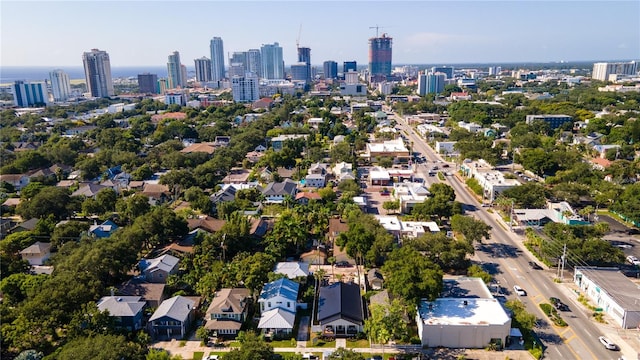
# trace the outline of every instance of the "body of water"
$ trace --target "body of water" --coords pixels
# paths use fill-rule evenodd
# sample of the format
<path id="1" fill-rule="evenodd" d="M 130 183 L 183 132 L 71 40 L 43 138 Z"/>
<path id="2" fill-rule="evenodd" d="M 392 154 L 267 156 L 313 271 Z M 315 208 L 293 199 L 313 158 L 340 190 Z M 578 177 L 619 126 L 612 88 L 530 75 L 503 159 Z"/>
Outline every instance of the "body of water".
<path id="1" fill-rule="evenodd" d="M 61 69 L 66 72 L 71 80 L 78 79 L 85 79 L 84 70 L 83 66 L 65 67 L 30 67 L 2 66 L 0 69 L 0 84 L 9 84 L 15 82 L 16 80 L 37 81 L 49 80 L 49 72 L 56 69 Z M 157 74 L 158 78 L 167 77 L 167 66 L 140 66 L 138 67 L 112 67 L 111 71 L 113 78 L 124 78 L 133 77 L 137 78 L 138 74 L 146 73 Z"/>

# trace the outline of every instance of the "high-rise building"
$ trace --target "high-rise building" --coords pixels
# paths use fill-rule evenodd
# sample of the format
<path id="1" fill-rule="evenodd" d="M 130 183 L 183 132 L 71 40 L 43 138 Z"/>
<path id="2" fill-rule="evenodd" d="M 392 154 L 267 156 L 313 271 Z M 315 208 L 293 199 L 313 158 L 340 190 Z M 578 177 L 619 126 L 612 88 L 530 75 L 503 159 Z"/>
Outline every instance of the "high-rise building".
<path id="1" fill-rule="evenodd" d="M 308 65 L 304 62 L 299 62 L 291 65 L 291 80 L 302 81 L 306 81 L 304 82 L 309 83 L 310 79 L 309 69 Z"/>
<path id="2" fill-rule="evenodd" d="M 158 89 L 160 94 L 166 94 L 168 89 L 169 89 L 168 85 L 168 81 L 166 78 L 162 78 L 158 80 Z"/>
<path id="3" fill-rule="evenodd" d="M 194 60 L 195 63 L 196 79 L 197 82 L 208 82 L 212 80 L 211 73 L 211 59 L 204 57 Z"/>
<path id="4" fill-rule="evenodd" d="M 445 81 L 447 75 L 443 73 L 432 73 L 424 74 L 422 71 L 418 76 L 418 86 L 417 91 L 418 95 L 423 96 L 430 93 L 440 93 L 444 91 Z"/>
<path id="5" fill-rule="evenodd" d="M 91 52 L 83 52 L 83 60 L 87 89 L 93 97 L 109 97 L 115 95 L 111 73 L 110 59 L 107 52 L 96 49 L 92 49 Z"/>
<path id="6" fill-rule="evenodd" d="M 219 81 L 224 79 L 225 77 L 224 57 L 223 42 L 220 37 L 214 37 L 210 42 L 211 66 L 211 81 Z"/>
<path id="7" fill-rule="evenodd" d="M 391 75 L 392 53 L 392 38 L 383 33 L 380 37 L 369 38 L 369 72 L 372 81 L 379 81 Z"/>
<path id="8" fill-rule="evenodd" d="M 261 48 L 262 66 L 262 74 L 263 78 L 268 79 L 284 79 L 285 75 L 284 67 L 283 54 L 283 50 L 276 41 L 274 44 L 263 44 Z"/>
<path id="9" fill-rule="evenodd" d="M 447 79 L 453 79 L 454 77 L 454 67 L 450 66 L 435 66 L 437 67 L 432 67 L 431 72 L 432 73 L 442 73 L 446 75 Z"/>
<path id="10" fill-rule="evenodd" d="M 186 82 L 184 81 L 183 76 L 182 65 L 180 59 L 180 55 L 178 51 L 174 51 L 171 55 L 168 56 L 167 68 L 168 72 L 168 86 L 172 89 L 180 87 L 184 87 Z"/>
<path id="11" fill-rule="evenodd" d="M 298 53 L 298 62 L 301 63 L 305 63 L 307 68 L 306 70 L 307 78 L 305 79 L 307 83 L 311 83 L 311 49 L 307 47 L 298 47 L 297 51 Z"/>
<path id="12" fill-rule="evenodd" d="M 638 62 L 633 61 L 629 62 L 620 62 L 610 63 L 606 62 L 594 63 L 592 77 L 592 79 L 603 81 L 609 81 L 609 75 L 615 74 L 620 75 L 636 75 L 638 70 L 637 63 Z"/>
<path id="13" fill-rule="evenodd" d="M 57 69 L 50 72 L 49 75 L 51 82 L 52 92 L 54 101 L 66 101 L 70 97 L 71 91 L 69 77 L 67 73 L 60 69 Z"/>
<path id="14" fill-rule="evenodd" d="M 232 92 L 233 98 L 235 102 L 251 102 L 259 100 L 259 78 L 254 74 L 249 72 L 242 76 L 235 76 L 231 78 L 232 88 Z"/>
<path id="15" fill-rule="evenodd" d="M 337 66 L 337 62 L 329 60 L 330 61 L 325 61 L 323 64 L 324 78 L 327 79 L 336 79 L 338 75 Z"/>
<path id="16" fill-rule="evenodd" d="M 345 82 L 346 84 L 350 85 L 354 85 L 359 83 L 359 74 L 355 71 L 351 70 L 344 74 Z"/>
<path id="17" fill-rule="evenodd" d="M 246 53 L 246 71 L 251 72 L 255 74 L 259 77 L 263 76 L 262 75 L 262 66 L 261 53 L 259 49 L 249 49 Z"/>
<path id="18" fill-rule="evenodd" d="M 234 62 L 230 61 L 228 69 L 228 74 L 229 78 L 232 78 L 236 76 L 243 77 L 246 72 L 245 68 L 244 63 L 240 62 Z"/>
<path id="19" fill-rule="evenodd" d="M 149 94 L 159 94 L 159 88 L 157 74 L 144 73 L 138 75 L 138 84 L 140 93 Z"/>
<path id="20" fill-rule="evenodd" d="M 46 82 L 38 82 L 16 81 L 15 82 L 12 88 L 13 92 L 14 103 L 16 106 L 23 107 L 47 105 L 49 102 Z"/>
<path id="21" fill-rule="evenodd" d="M 344 62 L 343 63 L 343 74 L 345 74 L 351 70 L 353 71 L 357 71 L 357 62 L 355 61 L 346 61 Z"/>

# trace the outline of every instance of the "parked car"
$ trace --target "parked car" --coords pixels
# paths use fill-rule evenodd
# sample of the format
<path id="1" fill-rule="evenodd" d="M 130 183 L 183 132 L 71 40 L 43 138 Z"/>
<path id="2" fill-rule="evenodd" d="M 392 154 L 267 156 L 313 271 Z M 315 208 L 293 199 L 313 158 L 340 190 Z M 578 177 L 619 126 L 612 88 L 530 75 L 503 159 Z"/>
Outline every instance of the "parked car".
<path id="1" fill-rule="evenodd" d="M 528 263 L 532 269 L 537 270 L 541 270 L 543 269 L 540 265 L 535 262 L 531 261 L 528 262 Z"/>
<path id="2" fill-rule="evenodd" d="M 335 267 L 341 268 L 345 268 L 352 267 L 352 263 L 351 265 L 348 261 L 340 261 L 335 263 Z"/>
<path id="3" fill-rule="evenodd" d="M 515 284 L 513 288 L 515 293 L 519 296 L 526 296 L 527 294 L 525 290 L 519 286 Z"/>
<path id="4" fill-rule="evenodd" d="M 637 266 L 640 266 L 640 260 L 636 257 L 632 255 L 630 255 L 626 257 L 626 260 L 630 263 Z"/>
<path id="5" fill-rule="evenodd" d="M 609 350 L 619 350 L 618 346 L 610 340 L 604 336 L 601 336 L 597 339 L 599 339 L 600 343 L 602 343 L 605 348 Z"/>

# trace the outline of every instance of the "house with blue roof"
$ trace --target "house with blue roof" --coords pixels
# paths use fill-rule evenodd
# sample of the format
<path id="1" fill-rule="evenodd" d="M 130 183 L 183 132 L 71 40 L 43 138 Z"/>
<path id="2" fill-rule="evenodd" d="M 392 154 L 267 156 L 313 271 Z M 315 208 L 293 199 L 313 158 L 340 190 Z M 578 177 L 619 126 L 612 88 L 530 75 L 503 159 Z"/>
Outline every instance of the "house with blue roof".
<path id="1" fill-rule="evenodd" d="M 295 319 L 297 307 L 297 301 L 299 289 L 299 284 L 287 278 L 281 278 L 281 279 L 265 284 L 258 300 L 260 305 L 261 317 L 258 326 L 266 335 L 275 335 L 290 334 L 295 324 Z"/>
<path id="2" fill-rule="evenodd" d="M 90 236 L 98 238 L 104 238 L 108 237 L 119 228 L 112 220 L 107 220 L 100 224 L 95 223 L 91 225 L 88 232 Z"/>

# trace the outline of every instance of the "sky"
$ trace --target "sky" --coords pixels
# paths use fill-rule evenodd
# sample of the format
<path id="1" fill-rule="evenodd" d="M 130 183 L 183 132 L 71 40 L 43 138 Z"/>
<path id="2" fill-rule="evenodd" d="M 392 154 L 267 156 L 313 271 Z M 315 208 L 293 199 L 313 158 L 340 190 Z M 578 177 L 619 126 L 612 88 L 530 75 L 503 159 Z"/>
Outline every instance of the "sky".
<path id="1" fill-rule="evenodd" d="M 318 0 L 274 1 L 213 0 L 191 1 L 132 1 L 112 0 L 58 1 L 0 0 L 0 66 L 82 66 L 82 53 L 96 47 L 109 53 L 112 66 L 164 66 L 171 51 L 179 51 L 182 63 L 192 68 L 194 59 L 204 56 L 210 57 L 209 42 L 213 36 L 223 38 L 225 54 L 259 47 L 263 44 L 278 42 L 282 46 L 286 65 L 297 62 L 296 43 L 311 48 L 312 64 L 319 65 L 328 59 L 341 63 L 354 60 L 363 65 L 368 62 L 368 39 L 384 32 L 393 38 L 393 64 L 437 64 L 627 60 L 640 59 L 640 1 L 544 1 L 540 0 L 444 1 L 419 0 L 409 1 Z"/>

